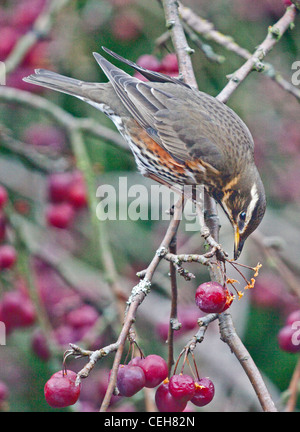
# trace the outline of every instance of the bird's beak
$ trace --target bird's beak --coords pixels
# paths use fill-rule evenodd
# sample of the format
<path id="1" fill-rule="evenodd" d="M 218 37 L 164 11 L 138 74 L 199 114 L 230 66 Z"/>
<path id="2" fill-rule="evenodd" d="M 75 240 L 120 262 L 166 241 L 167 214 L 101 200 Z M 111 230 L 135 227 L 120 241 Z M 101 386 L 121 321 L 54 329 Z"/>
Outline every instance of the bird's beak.
<path id="1" fill-rule="evenodd" d="M 241 238 L 238 225 L 235 229 L 234 244 L 234 260 L 237 260 L 240 255 L 244 245 L 244 240 Z"/>

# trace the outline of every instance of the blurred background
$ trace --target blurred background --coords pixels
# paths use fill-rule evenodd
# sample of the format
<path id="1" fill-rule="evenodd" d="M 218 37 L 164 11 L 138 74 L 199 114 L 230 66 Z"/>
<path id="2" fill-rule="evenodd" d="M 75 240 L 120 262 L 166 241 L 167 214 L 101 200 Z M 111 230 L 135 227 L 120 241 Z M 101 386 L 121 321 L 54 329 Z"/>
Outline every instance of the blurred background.
<path id="1" fill-rule="evenodd" d="M 148 68 L 177 76 L 178 70 L 171 42 L 167 36 L 163 10 L 157 1 L 129 0 L 75 0 L 71 1 L 21 0 L 0 0 L 0 60 L 7 66 L 5 91 L 9 86 L 18 92 L 10 95 L 0 91 L 0 319 L 6 326 L 5 339 L 0 347 L 0 408 L 4 411 L 53 411 L 44 400 L 43 387 L 48 378 L 61 367 L 63 353 L 71 342 L 90 349 L 96 349 L 115 341 L 120 331 L 122 309 L 131 289 L 137 282 L 136 272 L 146 268 L 162 239 L 168 223 L 164 221 L 98 221 L 95 212 L 97 187 L 106 184 L 117 185 L 120 176 L 126 176 L 129 184 L 143 184 L 150 188 L 151 182 L 137 174 L 133 157 L 117 136 L 113 124 L 101 113 L 77 99 L 27 84 L 21 80 L 36 68 L 44 68 L 87 81 L 107 81 L 91 54 L 104 46 Z M 266 59 L 266 73 L 253 72 L 227 102 L 248 125 L 255 142 L 255 158 L 266 188 L 268 209 L 258 233 L 249 239 L 240 261 L 253 267 L 260 261 L 263 265 L 254 289 L 246 292 L 242 299 L 233 303 L 232 312 L 237 331 L 262 372 L 276 404 L 282 408 L 286 402 L 288 388 L 297 360 L 297 354 L 291 353 L 284 343 L 279 344 L 278 335 L 291 313 L 299 310 L 299 238 L 300 156 L 299 101 L 300 83 L 292 87 L 293 63 L 300 60 L 300 27 L 298 18 L 293 29 L 287 31 Z M 184 4 L 251 54 L 266 36 L 269 28 L 285 13 L 285 0 L 218 0 L 211 2 L 200 0 L 185 0 Z M 251 411 L 260 410 L 254 393 L 239 364 L 219 338 L 218 329 L 214 322 L 195 352 L 201 376 L 210 376 L 215 385 L 216 393 L 214 400 L 204 408 L 190 410 L 224 411 Z M 139 344 L 145 355 L 155 353 L 167 357 L 166 332 L 170 302 L 168 264 L 162 263 L 155 275 L 152 292 L 139 309 L 135 326 Z M 228 76 L 241 66 L 245 59 L 187 26 L 190 47 L 196 50 L 192 58 L 199 89 L 215 96 L 226 86 Z M 175 340 L 176 356 L 196 330 L 199 311 L 193 302 L 196 286 L 209 279 L 206 269 L 195 264 L 186 267 L 197 277 L 188 283 L 179 277 L 179 318 L 183 324 Z M 84 383 L 79 402 L 69 409 L 77 411 L 98 411 L 105 389 L 113 358 L 112 354 L 100 363 Z M 178 237 L 178 252 L 202 253 L 199 234 L 185 231 L 182 223 Z M 145 395 L 141 391 L 131 399 L 115 398 L 110 411 L 145 411 Z M 221 227 L 220 238 L 227 251 L 232 252 L 232 232 L 220 209 Z M 79 119 L 90 119 L 78 140 L 67 126 L 72 117 Z M 67 360 L 68 368 L 78 371 L 84 366 L 86 359 Z M 38 106 L 35 97 L 41 97 L 63 110 L 51 114 L 54 105 Z M 51 4 L 57 7 L 48 16 L 47 26 L 38 18 Z M 105 264 L 107 256 L 113 257 L 116 273 L 109 273 Z M 27 50 L 22 41 L 28 42 L 33 34 L 34 42 Z M 239 275 L 228 268 L 228 273 L 237 280 Z M 24 91 L 32 93 L 32 97 L 21 98 Z M 87 131 L 96 125 L 101 128 L 94 132 Z M 124 70 L 134 73 L 125 65 Z"/>

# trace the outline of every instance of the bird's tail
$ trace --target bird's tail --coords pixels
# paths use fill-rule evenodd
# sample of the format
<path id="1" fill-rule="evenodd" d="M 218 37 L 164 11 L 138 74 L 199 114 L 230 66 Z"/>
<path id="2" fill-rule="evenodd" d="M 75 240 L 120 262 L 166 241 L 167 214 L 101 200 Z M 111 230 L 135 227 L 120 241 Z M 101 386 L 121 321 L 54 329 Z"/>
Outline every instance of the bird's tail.
<path id="1" fill-rule="evenodd" d="M 34 74 L 28 76 L 23 78 L 23 81 L 27 82 L 31 84 L 37 85 L 71 95 L 79 97 L 85 97 L 84 92 L 86 84 L 94 84 L 92 83 L 88 83 L 75 79 L 64 76 L 55 72 L 43 69 L 36 69 Z"/>

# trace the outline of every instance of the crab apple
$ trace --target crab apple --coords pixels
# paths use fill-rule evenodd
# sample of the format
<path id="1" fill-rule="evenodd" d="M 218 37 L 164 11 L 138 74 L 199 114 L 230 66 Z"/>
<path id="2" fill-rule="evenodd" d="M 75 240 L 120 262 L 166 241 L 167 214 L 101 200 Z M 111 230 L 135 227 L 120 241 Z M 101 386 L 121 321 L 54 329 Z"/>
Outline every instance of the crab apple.
<path id="1" fill-rule="evenodd" d="M 138 366 L 120 365 L 119 368 L 117 378 L 117 388 L 119 389 L 120 395 L 128 397 L 132 396 L 142 389 L 145 385 L 145 375 L 142 368 Z"/>
<path id="2" fill-rule="evenodd" d="M 215 390 L 214 385 L 210 379 L 206 377 L 203 377 L 195 383 L 195 392 L 194 396 L 191 400 L 192 403 L 197 406 L 200 407 L 204 406 L 211 402 L 214 396 Z"/>
<path id="3" fill-rule="evenodd" d="M 42 333 L 42 332 L 39 328 L 34 331 L 34 332 L 32 336 L 31 343 L 31 347 L 33 351 L 40 359 L 44 361 L 48 361 L 51 357 L 51 353 L 46 336 Z"/>
<path id="4" fill-rule="evenodd" d="M 222 285 L 217 282 L 212 281 L 206 282 L 198 286 L 195 295 L 195 300 L 196 304 L 203 312 L 210 313 L 218 313 L 222 312 L 226 304 L 228 292 Z"/>
<path id="5" fill-rule="evenodd" d="M 9 391 L 7 385 L 2 381 L 0 381 L 0 408 L 1 410 L 1 405 L 7 400 L 9 393 Z"/>
<path id="6" fill-rule="evenodd" d="M 52 202 L 56 203 L 66 201 L 69 195 L 69 190 L 72 183 L 72 174 L 68 172 L 61 173 L 54 173 L 49 176 L 48 181 L 48 192 L 49 198 Z"/>
<path id="7" fill-rule="evenodd" d="M 68 201 L 72 204 L 75 209 L 79 209 L 87 206 L 88 200 L 87 194 L 87 190 L 85 185 L 84 182 L 78 181 L 76 181 L 71 185 L 69 190 Z"/>
<path id="8" fill-rule="evenodd" d="M 18 28 L 27 28 L 32 25 L 42 11 L 44 6 L 46 2 L 45 0 L 32 0 L 28 1 L 24 0 L 20 0 L 14 8 L 12 19 L 12 23 Z"/>
<path id="9" fill-rule="evenodd" d="M 44 392 L 45 398 L 47 402 L 51 407 L 56 408 L 60 408 L 69 406 L 75 404 L 79 398 L 81 386 L 80 384 L 76 384 L 76 372 L 69 370 L 64 371 L 59 371 L 53 374 L 51 378 L 47 381 L 44 388 Z"/>
<path id="10" fill-rule="evenodd" d="M 153 388 L 160 384 L 163 380 L 167 378 L 168 374 L 168 367 L 166 361 L 162 357 L 152 354 L 147 356 L 140 362 L 139 366 L 143 369 L 145 376 L 145 387 L 149 388 Z"/>
<path id="11" fill-rule="evenodd" d="M 0 49 L 0 60 L 5 60 L 6 58 L 10 53 L 11 52 L 20 36 L 20 33 L 15 28 L 8 26 L 1 28 Z"/>
<path id="12" fill-rule="evenodd" d="M 74 209 L 72 205 L 66 202 L 67 203 L 50 204 L 46 211 L 46 218 L 48 225 L 52 226 L 56 228 L 63 229 L 69 228 L 73 221 L 74 217 Z"/>
<path id="13" fill-rule="evenodd" d="M 115 16 L 112 21 L 111 26 L 112 33 L 116 39 L 124 41 L 131 41 L 137 39 L 140 35 L 142 31 L 143 25 L 143 20 L 141 16 L 133 11 L 119 11 Z"/>
<path id="14" fill-rule="evenodd" d="M 1 242 L 5 239 L 6 233 L 6 231 L 7 223 L 5 214 L 0 211 L 0 242 Z"/>
<path id="15" fill-rule="evenodd" d="M 32 66 L 20 65 L 18 68 L 13 71 L 7 76 L 6 83 L 7 86 L 15 88 L 33 93 L 43 93 L 44 89 L 40 86 L 38 86 L 28 83 L 24 81 L 23 80 L 24 77 L 30 75 L 32 72 Z"/>
<path id="16" fill-rule="evenodd" d="M 90 327 L 92 327 L 96 322 L 99 317 L 99 315 L 96 309 L 92 306 L 87 304 L 83 304 L 83 305 L 79 307 L 68 312 L 65 319 L 66 323 L 70 325 L 75 328 Z"/>
<path id="17" fill-rule="evenodd" d="M 157 389 L 155 395 L 155 399 L 156 405 L 159 411 L 162 412 L 183 412 L 187 404 L 188 403 L 184 400 L 179 399 L 174 397 L 170 392 L 169 387 L 169 382 L 167 381 L 168 382 L 163 382 Z"/>
<path id="18" fill-rule="evenodd" d="M 168 74 L 169 73 L 171 72 L 176 73 L 178 74 L 179 70 L 177 57 L 175 53 L 169 53 L 163 58 L 161 62 L 161 66 L 160 70 L 163 71 Z"/>
<path id="19" fill-rule="evenodd" d="M 299 321 L 300 324 L 300 309 L 299 309 L 292 312 L 287 316 L 285 324 L 288 325 L 292 325 L 294 322 Z"/>
<path id="20" fill-rule="evenodd" d="M 281 350 L 291 353 L 296 353 L 300 352 L 300 337 L 299 333 L 300 325 L 295 325 L 298 323 L 296 322 L 295 322 L 291 325 L 287 325 L 281 328 L 281 329 L 278 334 L 278 343 Z"/>
<path id="21" fill-rule="evenodd" d="M 17 259 L 17 254 L 15 249 L 13 246 L 6 244 L 0 246 L 0 270 L 10 269 L 15 263 Z"/>
<path id="22" fill-rule="evenodd" d="M 195 392 L 195 386 L 193 378 L 191 376 L 184 374 L 175 375 L 170 378 L 169 385 L 169 390 L 173 397 L 184 401 L 187 402 L 194 396 Z"/>
<path id="23" fill-rule="evenodd" d="M 159 72 L 161 67 L 160 61 L 153 55 L 148 54 L 144 54 L 139 57 L 136 62 L 138 65 L 146 69 L 150 69 L 148 70 Z"/>
<path id="24" fill-rule="evenodd" d="M 43 123 L 33 123 L 24 131 L 23 136 L 23 140 L 28 143 L 34 146 L 39 147 L 46 147 L 50 148 L 54 150 L 61 150 L 65 142 L 65 137 L 62 131 L 51 125 L 47 125 Z M 50 176 L 48 181 L 49 195 L 54 194 L 55 199 L 55 192 L 57 195 L 56 189 L 60 188 L 59 187 L 59 179 L 61 184 L 63 182 L 62 178 L 66 177 L 66 173 L 55 173 Z"/>
<path id="25" fill-rule="evenodd" d="M 8 330 L 19 327 L 26 327 L 31 325 L 34 323 L 36 316 L 34 306 L 32 302 L 28 296 L 22 292 L 18 290 L 9 291 L 4 294 L 0 305 L 1 307 L 1 319 L 5 324 Z"/>
<path id="26" fill-rule="evenodd" d="M 142 357 L 136 356 L 137 357 L 133 357 L 129 362 L 128 365 L 133 366 L 140 366 L 141 363 L 143 359 Z"/>
<path id="27" fill-rule="evenodd" d="M 7 202 L 8 198 L 8 196 L 6 188 L 1 185 L 0 186 L 0 209 L 2 209 Z"/>

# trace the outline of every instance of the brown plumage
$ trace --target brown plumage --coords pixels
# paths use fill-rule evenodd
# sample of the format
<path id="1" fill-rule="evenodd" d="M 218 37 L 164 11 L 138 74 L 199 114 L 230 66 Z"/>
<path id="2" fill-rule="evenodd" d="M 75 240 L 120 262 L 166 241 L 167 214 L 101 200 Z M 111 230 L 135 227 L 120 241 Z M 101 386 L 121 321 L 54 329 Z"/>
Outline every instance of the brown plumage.
<path id="1" fill-rule="evenodd" d="M 248 128 L 235 112 L 225 105 L 206 93 L 197 91 L 178 79 L 169 77 L 159 73 L 146 70 L 108 50 L 103 49 L 117 59 L 129 65 L 144 75 L 150 81 L 144 82 L 129 75 L 98 54 L 93 54 L 109 80 L 108 84 L 88 83 L 40 69 L 23 80 L 69 94 L 79 98 L 101 110 L 111 119 L 129 144 L 141 173 L 169 185 L 204 185 L 209 193 L 223 208 L 235 230 L 235 259 L 239 256 L 246 238 L 259 224 L 264 214 L 266 205 L 263 185 L 253 159 L 254 142 Z"/>

